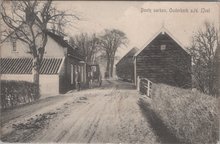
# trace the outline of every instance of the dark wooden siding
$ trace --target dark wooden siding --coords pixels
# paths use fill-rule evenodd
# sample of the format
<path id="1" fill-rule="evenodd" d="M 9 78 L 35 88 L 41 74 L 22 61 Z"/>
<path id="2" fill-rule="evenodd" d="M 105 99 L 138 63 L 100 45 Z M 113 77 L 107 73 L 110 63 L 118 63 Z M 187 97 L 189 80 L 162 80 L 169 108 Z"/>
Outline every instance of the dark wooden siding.
<path id="1" fill-rule="evenodd" d="M 117 65 L 116 68 L 116 73 L 119 78 L 123 80 L 133 82 L 134 80 L 134 64 L 132 59 L 131 61 L 127 62 L 129 61 L 124 61 Z"/>
<path id="2" fill-rule="evenodd" d="M 163 83 L 175 86 L 183 87 L 187 88 L 191 87 L 191 59 L 190 55 L 177 44 L 168 34 L 164 33 L 164 34 L 160 33 L 154 40 L 150 42 L 146 48 L 140 53 L 137 55 L 136 60 L 136 71 L 137 76 L 144 77 L 149 79 L 153 82 L 158 83 Z M 166 49 L 165 50 L 161 50 L 161 45 L 166 45 Z"/>
<path id="3" fill-rule="evenodd" d="M 119 78 L 126 81 L 134 82 L 134 54 L 139 50 L 136 48 L 134 48 L 130 50 L 116 65 L 116 73 Z"/>

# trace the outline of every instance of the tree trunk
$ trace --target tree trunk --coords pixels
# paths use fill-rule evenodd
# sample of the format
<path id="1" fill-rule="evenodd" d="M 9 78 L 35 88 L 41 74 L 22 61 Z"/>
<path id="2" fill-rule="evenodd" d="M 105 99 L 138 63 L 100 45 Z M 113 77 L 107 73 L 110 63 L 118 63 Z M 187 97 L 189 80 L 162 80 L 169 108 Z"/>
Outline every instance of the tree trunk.
<path id="1" fill-rule="evenodd" d="M 109 78 L 109 73 L 110 69 L 109 71 L 110 65 L 110 58 L 107 58 L 106 73 L 107 75 L 104 77 Z"/>
<path id="2" fill-rule="evenodd" d="M 111 57 L 109 60 L 109 69 L 108 74 L 110 79 L 112 77 L 111 72 L 111 65 L 112 61 L 111 63 L 112 59 Z"/>
<path id="3" fill-rule="evenodd" d="M 109 76 L 112 77 L 112 58 L 110 58 L 109 73 Z"/>
<path id="4" fill-rule="evenodd" d="M 111 60 L 111 65 L 110 69 L 111 73 L 110 74 L 112 78 L 113 76 L 114 64 L 114 56 Z"/>
<path id="5" fill-rule="evenodd" d="M 36 91 L 34 96 L 34 100 L 38 99 L 40 96 L 40 92 L 39 77 L 39 72 L 40 68 L 39 65 L 39 61 L 38 57 L 34 57 L 33 62 L 32 75 L 33 73 L 33 81 L 36 86 Z"/>

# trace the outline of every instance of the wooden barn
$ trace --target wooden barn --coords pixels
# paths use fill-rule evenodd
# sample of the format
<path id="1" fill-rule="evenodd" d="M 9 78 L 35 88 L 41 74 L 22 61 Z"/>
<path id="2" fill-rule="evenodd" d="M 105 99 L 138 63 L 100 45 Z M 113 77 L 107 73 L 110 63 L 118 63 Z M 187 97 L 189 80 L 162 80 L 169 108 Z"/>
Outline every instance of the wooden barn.
<path id="1" fill-rule="evenodd" d="M 126 81 L 134 82 L 134 56 L 135 54 L 138 50 L 138 48 L 133 48 L 123 57 L 122 57 L 116 65 L 116 74 L 118 78 L 123 80 Z"/>
<path id="2" fill-rule="evenodd" d="M 135 55 L 134 66 L 135 74 L 134 72 L 135 82 L 136 84 L 137 80 L 137 76 L 146 78 L 155 83 L 162 83 L 174 86 L 185 88 L 191 88 L 192 83 L 191 76 L 191 57 L 184 49 L 184 48 L 179 41 L 175 39 L 175 38 L 167 29 L 163 28 L 160 31 L 154 35 Z"/>

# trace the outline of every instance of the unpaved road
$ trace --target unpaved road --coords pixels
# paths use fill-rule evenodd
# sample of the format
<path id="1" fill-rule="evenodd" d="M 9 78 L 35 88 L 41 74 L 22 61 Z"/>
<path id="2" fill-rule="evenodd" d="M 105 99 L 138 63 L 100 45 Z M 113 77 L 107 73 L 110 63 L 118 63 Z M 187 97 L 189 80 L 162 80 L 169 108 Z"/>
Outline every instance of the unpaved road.
<path id="1" fill-rule="evenodd" d="M 132 85 L 126 82 L 114 81 L 104 81 L 102 87 L 100 88 L 91 89 L 78 92 L 74 92 L 51 98 L 44 99 L 29 105 L 23 106 L 13 110 L 2 112 L 1 121 L 1 140 L 8 142 L 58 142 L 87 143 L 149 143 L 158 143 L 158 138 L 153 131 L 151 126 L 145 116 L 142 115 L 141 109 L 138 104 L 139 95 Z"/>

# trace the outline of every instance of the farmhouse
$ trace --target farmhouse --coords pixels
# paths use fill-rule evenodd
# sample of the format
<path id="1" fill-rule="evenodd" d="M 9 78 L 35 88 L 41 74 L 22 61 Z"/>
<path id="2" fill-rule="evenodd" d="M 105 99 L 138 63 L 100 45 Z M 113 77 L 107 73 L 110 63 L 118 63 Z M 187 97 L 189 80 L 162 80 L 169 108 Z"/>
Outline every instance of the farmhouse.
<path id="1" fill-rule="evenodd" d="M 137 76 L 146 78 L 155 83 L 164 83 L 169 85 L 181 87 L 186 88 L 191 88 L 191 57 L 184 49 L 184 48 L 179 41 L 175 39 L 175 38 L 167 29 L 163 28 L 160 31 L 154 35 L 135 55 L 134 64 L 134 72 L 135 84 L 137 81 Z"/>
<path id="2" fill-rule="evenodd" d="M 135 47 L 133 48 L 126 54 L 124 55 L 126 56 L 122 57 L 116 65 L 116 73 L 119 79 L 121 79 L 127 81 L 134 82 L 134 56 L 135 54 L 138 50 L 139 49 Z"/>
<path id="3" fill-rule="evenodd" d="M 83 60 L 83 56 L 80 55 L 77 50 L 73 48 L 60 36 L 48 31 L 48 41 L 46 46 L 43 60 L 40 69 L 40 91 L 42 96 L 49 95 L 55 95 L 60 93 L 64 93 L 72 89 L 76 88 L 75 78 L 75 74 L 77 70 L 79 71 L 82 85 L 86 85 L 86 65 Z M 23 43 L 12 38 L 7 38 L 1 45 L 1 58 L 0 62 L 1 68 L 1 80 L 13 80 L 26 81 L 33 82 L 32 68 L 33 62 L 32 56 L 30 53 L 28 46 Z"/>

